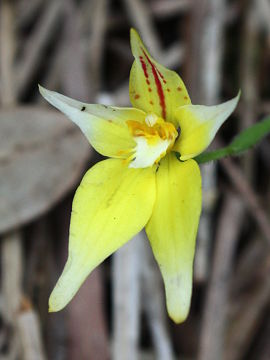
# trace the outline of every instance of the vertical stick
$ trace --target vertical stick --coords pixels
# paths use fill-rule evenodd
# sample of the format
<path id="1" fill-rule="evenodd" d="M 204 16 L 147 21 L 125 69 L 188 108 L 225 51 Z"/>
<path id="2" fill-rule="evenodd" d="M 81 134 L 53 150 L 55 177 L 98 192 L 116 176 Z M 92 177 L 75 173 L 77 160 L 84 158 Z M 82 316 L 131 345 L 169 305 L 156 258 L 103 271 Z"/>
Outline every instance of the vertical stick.
<path id="1" fill-rule="evenodd" d="M 14 331 L 16 320 L 16 315 L 19 309 L 21 298 L 22 274 L 23 271 L 22 258 L 21 236 L 18 230 L 4 236 L 1 240 L 2 274 L 2 286 L 4 309 L 3 316 L 8 323 L 12 326 Z M 0 59 L 1 95 L 1 102 L 3 106 L 10 106 L 15 103 L 15 97 L 13 78 L 13 62 L 15 49 L 14 28 L 14 21 L 12 4 L 6 0 L 1 1 L 0 16 Z M 17 334 L 14 332 L 11 344 L 12 351 L 8 354 L 10 360 L 15 359 L 18 354 L 19 346 Z"/>
<path id="2" fill-rule="evenodd" d="M 139 233 L 130 241 L 126 245 L 119 249 L 113 257 L 113 305 L 114 309 L 113 328 L 114 341 L 113 344 L 113 360 L 138 360 L 138 339 L 139 329 L 140 307 L 139 301 L 140 289 L 139 277 L 140 273 L 140 264 L 141 260 L 139 256 L 140 241 L 143 235 Z"/>
<path id="3" fill-rule="evenodd" d="M 254 1 L 249 1 L 247 4 L 247 10 L 245 14 L 245 20 L 243 30 L 243 44 L 240 73 L 241 75 L 241 89 L 243 89 L 242 96 L 242 104 L 243 108 L 240 119 L 240 131 L 252 125 L 256 120 L 256 108 L 258 89 L 258 71 L 256 58 L 258 51 L 258 47 L 259 35 L 257 27 L 256 11 Z M 254 171 L 254 152 L 248 152 L 242 160 L 243 169 L 246 176 L 252 183 Z"/>
<path id="4" fill-rule="evenodd" d="M 21 301 L 22 274 L 23 265 L 22 264 L 22 249 L 20 233 L 15 231 L 6 235 L 2 240 L 2 275 L 3 273 L 2 286 L 3 294 L 5 301 L 5 314 L 9 321 L 13 322 L 20 305 Z"/>
<path id="5" fill-rule="evenodd" d="M 13 9 L 11 3 L 7 0 L 2 0 L 0 7 L 0 66 L 1 88 L 1 99 L 2 105 L 8 106 L 15 102 L 15 98 L 13 78 L 13 63 L 15 47 L 14 32 L 14 26 Z"/>
<path id="6" fill-rule="evenodd" d="M 16 319 L 19 309 L 22 295 L 21 291 L 22 287 L 22 275 L 23 271 L 22 258 L 22 252 L 21 237 L 19 232 L 15 231 L 4 236 L 1 241 L 2 269 L 2 287 L 4 311 L 2 315 L 5 320 L 13 329 L 13 333 L 11 337 L 11 348 L 8 355 L 10 360 L 16 359 L 19 352 L 19 340 L 16 332 L 15 331 Z"/>
<path id="7" fill-rule="evenodd" d="M 150 14 L 149 7 L 144 1 L 140 0 L 124 0 L 125 5 L 129 16 L 130 16 L 132 22 L 139 31 L 145 42 L 151 46 L 151 54 L 155 57 L 160 57 L 161 53 L 161 48 L 156 31 L 155 32 L 154 24 L 153 20 Z"/>
<path id="8" fill-rule="evenodd" d="M 27 360 L 45 360 L 45 354 L 44 356 L 43 346 L 40 334 L 41 332 L 39 319 L 35 312 L 30 308 L 22 311 L 22 313 L 18 316 L 17 323 L 17 329 L 21 344 L 20 359 Z"/>
<path id="9" fill-rule="evenodd" d="M 197 89 L 194 90 L 195 95 L 195 101 L 211 105 L 218 103 L 221 86 L 221 62 L 223 51 L 223 36 L 224 28 L 225 0 L 204 0 L 194 9 L 194 22 L 195 26 L 193 38 L 193 55 L 198 58 L 193 64 L 191 71 L 193 74 L 193 88 L 196 83 L 195 74 L 198 78 Z M 204 311 L 201 332 L 199 360 L 207 360 L 220 358 L 221 349 L 224 339 L 223 340 L 224 312 L 220 317 L 218 322 L 212 314 L 218 317 L 219 313 L 215 311 L 211 313 L 210 305 L 215 305 L 219 309 L 222 305 L 222 299 L 216 289 L 218 285 L 216 283 L 226 271 L 228 271 L 227 267 L 231 260 L 232 246 L 225 249 L 221 248 L 222 244 L 218 241 L 217 248 L 218 253 L 227 250 L 227 259 L 224 263 L 224 267 L 219 267 L 219 263 L 215 261 L 214 265 L 213 276 L 217 276 L 218 280 L 213 278 L 208 289 Z M 202 166 L 203 190 L 203 210 L 200 222 L 198 244 L 195 266 L 195 276 L 197 280 L 206 281 L 209 272 L 208 263 L 212 232 L 212 217 L 215 203 L 216 191 L 216 167 L 213 162 L 205 166 Z M 232 209 L 232 204 L 227 204 L 228 209 Z M 222 237 L 220 232 L 219 239 Z M 218 324 L 217 328 L 214 324 Z"/>
<path id="10" fill-rule="evenodd" d="M 199 360 L 209 360 L 224 359 L 224 342 L 227 313 L 229 282 L 231 273 L 233 257 L 243 216 L 243 207 L 241 201 L 233 194 L 229 194 L 226 199 L 220 217 L 214 254 L 214 260 L 211 279 L 208 288 L 203 317 L 199 356 Z"/>
<path id="11" fill-rule="evenodd" d="M 151 332 L 155 355 L 156 360 L 170 360 L 174 359 L 172 346 L 167 327 L 167 320 L 166 307 L 164 299 L 164 287 L 162 283 L 161 275 L 153 256 L 152 251 L 147 238 L 146 237 L 140 243 L 141 249 L 140 253 L 141 255 L 142 289 L 142 298 L 144 299 L 142 305 L 144 307 Z"/>
<path id="12" fill-rule="evenodd" d="M 193 73 L 192 82 L 192 87 L 195 99 L 195 102 L 211 105 L 215 104 L 219 101 L 221 70 L 221 61 L 223 50 L 223 36 L 225 4 L 225 0 L 204 0 L 194 9 L 194 23 L 197 28 L 198 32 L 194 31 L 193 40 L 193 58 L 195 54 L 198 58 L 192 62 L 194 67 L 190 66 Z M 216 167 L 214 163 L 210 163 L 201 167 L 203 183 L 203 210 L 200 222 L 198 239 L 197 252 L 195 260 L 195 277 L 197 281 L 206 281 L 208 274 L 210 243 L 212 236 L 212 215 L 215 204 L 216 192 Z"/>

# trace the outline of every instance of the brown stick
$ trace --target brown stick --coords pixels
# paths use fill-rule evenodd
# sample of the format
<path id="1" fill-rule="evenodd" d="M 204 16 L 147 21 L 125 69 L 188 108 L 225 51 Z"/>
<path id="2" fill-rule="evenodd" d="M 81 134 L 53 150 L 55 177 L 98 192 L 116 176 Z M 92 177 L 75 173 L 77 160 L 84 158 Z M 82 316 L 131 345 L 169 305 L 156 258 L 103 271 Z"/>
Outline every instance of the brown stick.
<path id="1" fill-rule="evenodd" d="M 41 339 L 41 328 L 39 319 L 35 312 L 32 308 L 27 306 L 27 308 L 21 310 L 17 316 L 17 322 L 16 326 L 20 340 L 21 345 L 22 349 L 20 356 L 22 360 L 45 360 L 45 356 Z"/>
<path id="2" fill-rule="evenodd" d="M 257 114 L 255 103 L 256 105 L 259 91 L 258 86 L 258 62 L 253 61 L 256 55 L 259 35 L 257 26 L 257 22 L 254 2 L 248 2 L 247 9 L 245 15 L 242 40 L 243 46 L 241 53 L 241 65 L 240 69 L 242 96 L 241 103 L 242 101 L 242 109 L 240 119 L 240 132 L 256 122 Z M 248 152 L 241 160 L 244 173 L 251 184 L 255 176 L 254 169 L 254 160 L 255 152 Z"/>
<path id="3" fill-rule="evenodd" d="M 154 27 L 153 20 L 150 13 L 148 5 L 144 1 L 140 0 L 124 0 L 128 14 L 131 20 L 134 25 L 139 31 L 141 35 L 146 43 L 150 48 L 153 56 L 158 58 L 162 52 L 161 47 L 157 33 Z"/>
<path id="4" fill-rule="evenodd" d="M 140 319 L 140 285 L 139 281 L 140 269 L 140 258 L 139 253 L 140 249 L 141 233 L 139 233 L 131 240 L 115 253 L 113 257 L 113 307 L 114 311 L 113 328 L 113 360 L 137 360 L 139 352 L 138 347 Z"/>
<path id="5" fill-rule="evenodd" d="M 242 202 L 233 194 L 227 195 L 220 215 L 217 234 L 212 271 L 212 275 L 208 287 L 205 302 L 201 331 L 201 335 L 199 353 L 199 360 L 209 360 L 224 359 L 224 343 L 225 329 L 227 321 L 228 293 L 229 282 L 231 275 L 233 257 L 237 243 L 239 233 L 241 226 L 243 215 L 243 209 Z"/>
<path id="6" fill-rule="evenodd" d="M 165 301 L 164 296 L 164 289 L 162 283 L 161 275 L 154 258 L 150 245 L 146 236 L 146 234 L 141 242 L 141 266 L 142 288 L 142 298 L 144 299 L 142 306 L 145 311 L 151 332 L 152 340 L 155 353 L 155 360 L 173 360 L 173 350 L 171 340 L 169 336 Z"/>
<path id="7" fill-rule="evenodd" d="M 193 10 L 191 18 L 191 32 L 190 53 L 189 76 L 191 83 L 191 93 L 194 103 L 203 103 L 208 105 L 212 105 L 218 103 L 221 86 L 221 76 L 222 72 L 221 65 L 221 61 L 223 53 L 223 40 L 224 24 L 225 0 L 203 0 L 197 3 L 193 2 Z M 215 207 L 215 202 L 217 194 L 216 181 L 216 163 L 209 163 L 201 167 L 203 192 L 204 196 L 203 206 L 198 233 L 197 248 L 194 269 L 194 276 L 196 281 L 203 282 L 207 280 L 209 273 L 209 263 L 210 245 L 213 229 L 212 215 Z"/>
<path id="8" fill-rule="evenodd" d="M 13 71 L 13 64 L 15 48 L 14 29 L 14 18 L 13 9 L 11 5 L 8 0 L 2 0 L 0 7 L 0 67 L 1 89 L 1 101 L 3 105 L 9 105 L 15 102 L 14 84 Z"/>
<path id="9" fill-rule="evenodd" d="M 59 16 L 63 8 L 63 0 L 58 0 L 54 1 L 51 1 L 46 4 L 46 10 L 44 12 L 36 30 L 28 41 L 25 47 L 25 51 L 23 59 L 17 64 L 16 71 L 16 91 L 18 98 L 22 95 L 30 81 L 32 80 L 34 73 L 43 57 L 43 53 L 45 46 L 48 42 L 51 37 L 54 36 L 54 31 L 55 27 L 59 21 Z"/>
<path id="10" fill-rule="evenodd" d="M 67 324 L 69 331 L 69 335 L 70 343 L 68 347 L 68 360 L 109 360 L 109 349 L 107 335 L 104 318 L 104 300 L 102 282 L 102 267 L 94 270 L 90 276 L 81 287 L 79 293 L 70 305 L 68 311 L 68 319 Z"/>

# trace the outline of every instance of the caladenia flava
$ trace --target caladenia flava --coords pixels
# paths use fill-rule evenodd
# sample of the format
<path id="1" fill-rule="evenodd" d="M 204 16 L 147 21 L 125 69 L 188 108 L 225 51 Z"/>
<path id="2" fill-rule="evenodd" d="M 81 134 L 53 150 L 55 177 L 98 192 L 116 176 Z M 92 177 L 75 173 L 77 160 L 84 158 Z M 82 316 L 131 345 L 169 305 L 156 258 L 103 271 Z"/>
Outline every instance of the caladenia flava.
<path id="1" fill-rule="evenodd" d="M 40 92 L 46 100 L 65 114 L 80 128 L 96 151 L 109 158 L 94 165 L 84 176 L 74 198 L 71 217 L 68 261 L 49 299 L 49 311 L 58 311 L 64 308 L 73 297 L 90 272 L 105 259 L 145 227 L 156 260 L 160 268 L 165 286 L 167 307 L 169 315 L 176 323 L 184 322 L 189 312 L 192 289 L 192 275 L 195 244 L 201 208 L 201 178 L 198 162 L 203 162 L 245 150 L 263 137 L 270 128 L 269 118 L 264 123 L 264 128 L 255 139 L 251 136 L 254 131 L 249 132 L 249 142 L 244 132 L 236 141 L 238 146 L 234 153 L 229 151 L 217 156 L 212 153 L 202 153 L 210 144 L 219 128 L 235 109 L 240 95 L 222 104 L 214 106 L 192 105 L 183 81 L 177 74 L 159 64 L 152 58 L 135 30 L 131 28 L 131 48 L 135 59 L 131 69 L 129 88 L 132 107 L 123 108 L 83 103 L 40 87 Z"/>

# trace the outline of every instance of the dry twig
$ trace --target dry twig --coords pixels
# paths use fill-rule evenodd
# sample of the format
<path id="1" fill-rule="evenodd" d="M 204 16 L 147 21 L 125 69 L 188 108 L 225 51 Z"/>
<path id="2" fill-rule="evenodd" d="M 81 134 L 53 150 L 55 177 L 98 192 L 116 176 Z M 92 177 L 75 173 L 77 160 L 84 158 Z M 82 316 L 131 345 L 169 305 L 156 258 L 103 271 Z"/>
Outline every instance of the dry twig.
<path id="1" fill-rule="evenodd" d="M 201 332 L 201 338 L 199 356 L 199 360 L 208 360 L 225 359 L 224 354 L 224 345 L 225 331 L 227 323 L 228 297 L 228 290 L 232 269 L 233 258 L 237 244 L 241 227 L 244 211 L 242 203 L 234 194 L 230 193 L 226 198 L 220 215 L 213 258 L 213 266 L 211 270 L 211 276 L 206 295 Z"/>

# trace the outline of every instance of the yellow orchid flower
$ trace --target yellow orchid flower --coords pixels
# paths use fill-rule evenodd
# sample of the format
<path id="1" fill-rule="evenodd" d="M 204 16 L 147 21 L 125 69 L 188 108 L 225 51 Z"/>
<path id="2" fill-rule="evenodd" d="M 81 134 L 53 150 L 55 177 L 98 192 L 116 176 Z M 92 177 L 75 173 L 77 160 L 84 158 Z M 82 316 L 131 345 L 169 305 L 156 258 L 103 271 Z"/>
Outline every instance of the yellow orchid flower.
<path id="1" fill-rule="evenodd" d="M 215 106 L 192 105 L 183 81 L 175 72 L 167 69 L 154 60 L 145 47 L 136 31 L 131 28 L 131 48 L 135 59 L 130 74 L 130 98 L 133 108 L 121 108 L 83 103 L 40 87 L 40 92 L 46 100 L 65 114 L 81 129 L 91 144 L 100 154 L 112 158 L 99 162 L 86 173 L 75 195 L 72 208 L 68 259 L 64 269 L 49 299 L 49 311 L 58 311 L 64 308 L 73 297 L 90 272 L 105 259 L 145 227 L 153 252 L 161 271 L 165 286 L 168 315 L 177 323 L 184 321 L 188 315 L 191 299 L 193 262 L 196 236 L 201 209 L 201 178 L 198 164 L 193 158 L 207 148 L 219 128 L 234 110 L 240 95 L 225 103 Z"/>

